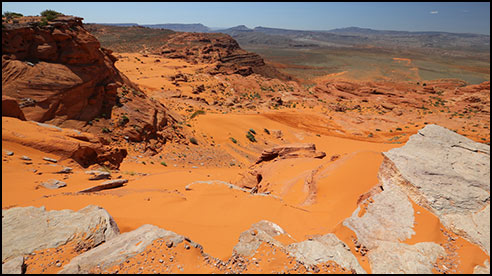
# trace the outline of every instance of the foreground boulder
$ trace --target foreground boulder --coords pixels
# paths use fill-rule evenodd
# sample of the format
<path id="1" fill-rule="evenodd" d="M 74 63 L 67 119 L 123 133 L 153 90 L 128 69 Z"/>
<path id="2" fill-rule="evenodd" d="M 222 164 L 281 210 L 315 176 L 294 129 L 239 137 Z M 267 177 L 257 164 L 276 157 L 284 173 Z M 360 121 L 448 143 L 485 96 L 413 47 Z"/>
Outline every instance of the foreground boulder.
<path id="1" fill-rule="evenodd" d="M 475 142 L 448 129 L 435 125 L 428 125 L 410 138 L 404 147 L 392 149 L 384 153 L 384 159 L 380 171 L 380 179 L 384 185 L 390 184 L 399 186 L 413 201 L 427 209 L 436 215 L 443 225 L 457 234 L 478 245 L 490 256 L 490 146 Z"/>
<path id="2" fill-rule="evenodd" d="M 2 211 L 2 263 L 17 257 L 25 255 L 38 250 L 54 248 L 73 242 L 80 245 L 81 249 L 89 249 L 114 238 L 119 234 L 119 229 L 112 217 L 102 208 L 94 205 L 90 205 L 76 212 L 71 210 L 48 211 L 43 207 L 38 208 L 34 207 L 16 207 Z"/>
<path id="3" fill-rule="evenodd" d="M 233 250 L 234 256 L 240 256 L 249 257 L 254 256 L 256 252 L 262 243 L 266 243 L 271 245 L 277 250 L 283 251 L 290 256 L 295 258 L 296 261 L 308 267 L 330 261 L 334 262 L 347 270 L 365 274 L 365 270 L 361 267 L 356 258 L 350 251 L 347 245 L 340 240 L 333 234 L 327 234 L 323 236 L 318 236 L 311 239 L 296 243 L 292 243 L 289 245 L 285 245 L 277 240 L 275 237 L 281 235 L 285 235 L 289 236 L 281 227 L 269 221 L 264 220 L 254 224 L 246 231 L 240 234 L 238 245 L 237 243 Z"/>
<path id="4" fill-rule="evenodd" d="M 146 224 L 133 231 L 124 233 L 109 241 L 74 258 L 58 273 L 63 274 L 95 273 L 97 271 L 103 271 L 114 266 L 122 263 L 128 259 L 144 251 L 154 240 L 164 238 L 172 247 L 184 241 L 184 237 L 173 232 L 162 229 L 156 226 Z"/>

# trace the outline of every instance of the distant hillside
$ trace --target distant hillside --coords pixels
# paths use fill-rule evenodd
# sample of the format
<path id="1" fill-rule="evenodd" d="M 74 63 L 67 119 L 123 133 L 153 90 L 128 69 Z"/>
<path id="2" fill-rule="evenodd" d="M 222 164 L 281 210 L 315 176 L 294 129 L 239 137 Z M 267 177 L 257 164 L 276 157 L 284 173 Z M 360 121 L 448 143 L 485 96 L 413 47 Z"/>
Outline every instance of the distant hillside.
<path id="1" fill-rule="evenodd" d="M 488 55 L 490 51 L 490 36 L 478 34 L 437 32 L 418 32 L 383 30 L 377 30 L 366 28 L 354 27 L 342 28 L 324 31 L 293 30 L 289 29 L 271 28 L 259 26 L 252 29 L 242 25 L 224 29 L 214 30 L 202 24 L 155 24 L 142 26 L 154 29 L 166 29 L 181 32 L 190 32 L 209 33 L 213 32 L 229 34 L 243 46 L 252 46 L 286 48 L 340 47 L 377 47 L 397 49 L 416 49 L 437 51 L 444 54 L 459 51 L 479 53 L 483 55 Z M 102 24 L 108 26 L 134 26 L 133 23 L 122 23 L 120 24 Z"/>
<path id="2" fill-rule="evenodd" d="M 170 35 L 175 33 L 175 31 L 163 29 L 155 29 L 139 26 L 132 26 L 128 27 L 115 25 L 97 24 L 84 24 L 84 28 L 97 38 L 101 44 L 101 46 L 118 52 L 139 52 L 145 50 L 150 51 L 159 47 L 165 42 Z"/>
<path id="3" fill-rule="evenodd" d="M 200 32 L 204 33 L 211 32 L 211 30 L 209 27 L 205 26 L 202 24 L 154 24 L 150 25 L 141 25 L 150 28 L 167 29 L 179 32 Z"/>

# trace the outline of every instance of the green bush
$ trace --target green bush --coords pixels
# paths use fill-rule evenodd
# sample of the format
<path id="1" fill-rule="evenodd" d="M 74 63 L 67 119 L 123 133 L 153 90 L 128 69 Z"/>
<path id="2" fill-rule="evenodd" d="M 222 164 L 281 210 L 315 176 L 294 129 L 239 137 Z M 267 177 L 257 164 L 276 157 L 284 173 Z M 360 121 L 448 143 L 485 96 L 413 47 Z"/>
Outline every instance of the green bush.
<path id="1" fill-rule="evenodd" d="M 198 143 L 196 139 L 197 138 L 192 137 L 191 139 L 190 137 L 190 142 L 193 144 L 198 145 Z"/>
<path id="2" fill-rule="evenodd" d="M 237 140 L 231 137 L 230 136 L 230 140 L 234 143 L 237 144 Z"/>
<path id="3" fill-rule="evenodd" d="M 190 117 L 190 119 L 192 119 L 198 115 L 201 114 L 205 114 L 205 111 L 201 110 L 198 110 L 194 112 Z"/>
<path id="4" fill-rule="evenodd" d="M 253 133 L 251 134 L 256 134 L 255 130 L 251 128 L 250 130 L 249 128 L 249 132 Z"/>
<path id="5" fill-rule="evenodd" d="M 246 135 L 247 138 L 252 142 L 257 142 L 254 136 L 251 132 L 248 131 Z"/>
<path id="6" fill-rule="evenodd" d="M 123 126 L 129 122 L 129 118 L 125 115 L 123 115 L 120 119 L 118 123 L 119 126 Z"/>
<path id="7" fill-rule="evenodd" d="M 57 17 L 64 14 L 57 12 L 53 10 L 46 10 L 40 13 L 40 15 L 44 17 L 49 21 L 53 20 Z"/>
<path id="8" fill-rule="evenodd" d="M 23 14 L 18 13 L 14 12 L 4 12 L 2 16 L 2 17 L 6 17 L 7 20 L 13 19 L 14 18 L 23 17 Z"/>
<path id="9" fill-rule="evenodd" d="M 265 128 L 264 127 L 264 131 L 268 134 L 270 134 L 269 130 Z"/>
<path id="10" fill-rule="evenodd" d="M 402 128 L 398 128 L 400 127 L 396 128 L 397 131 L 402 131 Z"/>
<path id="11" fill-rule="evenodd" d="M 160 164 L 167 167 L 167 164 L 163 161 L 161 162 L 160 163 Z"/>
<path id="12" fill-rule="evenodd" d="M 102 130 L 103 133 L 109 133 L 110 131 L 107 127 L 103 127 Z"/>

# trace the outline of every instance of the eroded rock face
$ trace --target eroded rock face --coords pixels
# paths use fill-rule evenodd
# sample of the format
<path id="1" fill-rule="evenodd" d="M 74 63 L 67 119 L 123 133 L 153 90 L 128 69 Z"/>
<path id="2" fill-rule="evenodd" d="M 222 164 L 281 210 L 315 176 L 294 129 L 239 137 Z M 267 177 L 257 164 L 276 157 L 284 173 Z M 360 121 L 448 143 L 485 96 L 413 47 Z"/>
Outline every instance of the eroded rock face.
<path id="1" fill-rule="evenodd" d="M 389 183 L 400 186 L 412 200 L 435 214 L 440 219 L 444 226 L 461 236 L 478 245 L 489 255 L 490 249 L 490 146 L 478 143 L 437 125 L 428 125 L 410 138 L 404 147 L 393 149 L 383 154 L 385 158 L 381 166 L 379 179 L 385 183 Z"/>
<path id="2" fill-rule="evenodd" d="M 15 118 L 2 117 L 2 140 L 13 142 L 40 150 L 47 153 L 55 154 L 63 158 L 70 158 L 74 160 L 82 166 L 87 167 L 93 164 L 98 164 L 107 166 L 110 168 L 119 168 L 120 164 L 127 155 L 126 149 L 114 147 L 110 146 L 98 137 L 91 134 L 72 129 L 61 128 L 53 125 L 41 123 L 21 121 Z"/>
<path id="3" fill-rule="evenodd" d="M 117 59 L 107 49 L 101 48 L 98 40 L 83 28 L 81 17 L 62 16 L 44 26 L 40 26 L 40 17 L 33 17 L 34 21 L 21 24 L 6 23 L 2 31 L 2 95 L 15 99 L 26 119 L 66 127 L 74 128 L 100 135 L 111 135 L 114 140 L 123 140 L 123 136 L 128 136 L 134 141 L 153 141 L 150 146 L 154 151 L 172 137 L 174 132 L 170 126 L 175 122 L 165 106 L 148 97 L 115 68 L 114 63 Z M 127 119 L 128 124 L 113 125 L 109 119 L 114 118 L 122 122 L 123 114 Z M 9 115 L 23 119 L 19 113 L 10 114 L 13 109 L 9 109 Z"/>
<path id="4" fill-rule="evenodd" d="M 290 80 L 290 77 L 281 73 L 274 68 L 265 64 L 264 60 L 258 55 L 253 53 L 248 52 L 240 48 L 238 43 L 229 35 L 217 33 L 176 33 L 171 35 L 168 40 L 156 53 L 167 58 L 175 58 L 184 59 L 196 63 L 217 63 L 217 65 L 210 73 L 215 74 L 219 73 L 226 74 L 239 74 L 245 76 L 255 73 L 268 77 L 286 80 Z"/>
<path id="5" fill-rule="evenodd" d="M 123 80 L 113 63 L 110 53 L 100 48 L 99 42 L 82 27 L 82 18 L 74 17 L 59 17 L 57 21 L 43 27 L 34 24 L 26 25 L 7 25 L 2 31 L 2 95 L 7 95 L 16 99 L 22 104 L 31 101 L 22 108 L 27 119 L 42 122 L 50 121 L 56 117 L 63 116 L 67 119 L 84 120 L 89 120 L 103 112 L 110 113 L 111 108 L 115 103 L 116 83 L 122 84 Z"/>
<path id="6" fill-rule="evenodd" d="M 95 248 L 83 253 L 76 257 L 60 271 L 59 274 L 89 273 L 94 272 L 96 268 L 101 271 L 124 262 L 126 260 L 144 251 L 146 247 L 152 243 L 155 239 L 163 238 L 175 245 L 181 243 L 185 238 L 173 232 L 162 229 L 156 226 L 146 224 L 133 231 L 124 233 L 114 238 Z"/>
<path id="7" fill-rule="evenodd" d="M 113 219 L 103 208 L 92 205 L 90 205 L 76 212 L 70 210 L 50 211 L 46 211 L 44 207 L 16 207 L 2 211 L 2 262 L 39 250 L 50 248 L 55 248 L 73 241 L 85 249 L 89 249 L 114 238 L 119 234 L 119 229 Z"/>

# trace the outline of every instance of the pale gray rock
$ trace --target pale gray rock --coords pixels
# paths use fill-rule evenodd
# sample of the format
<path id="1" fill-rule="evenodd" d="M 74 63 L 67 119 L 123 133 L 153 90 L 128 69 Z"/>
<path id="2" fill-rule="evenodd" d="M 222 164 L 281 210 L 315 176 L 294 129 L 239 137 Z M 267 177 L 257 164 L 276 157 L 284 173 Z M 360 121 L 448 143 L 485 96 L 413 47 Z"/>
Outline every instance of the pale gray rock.
<path id="1" fill-rule="evenodd" d="M 114 180 L 105 181 L 99 185 L 94 186 L 90 188 L 85 189 L 78 192 L 81 193 L 94 192 L 102 190 L 115 188 L 123 186 L 123 184 L 127 183 L 129 181 L 126 179 L 116 179 Z"/>
<path id="2" fill-rule="evenodd" d="M 353 270 L 358 274 L 365 274 L 367 273 L 360 265 L 356 258 L 351 252 L 348 246 L 340 240 L 334 234 L 330 233 L 319 237 L 315 237 L 311 240 L 307 240 L 297 243 L 293 243 L 286 248 L 290 255 L 305 264 L 310 265 L 314 265 L 328 261 L 332 261 L 349 270 Z"/>
<path id="3" fill-rule="evenodd" d="M 480 246 L 486 253 L 490 255 L 490 207 L 490 173 L 490 146 L 475 142 L 448 129 L 435 125 L 428 125 L 416 134 L 411 136 L 408 142 L 401 148 L 395 148 L 383 153 L 384 159 L 380 169 L 379 177 L 381 181 L 394 184 L 400 186 L 413 201 L 427 209 L 436 215 L 444 226 L 455 233 Z"/>
<path id="4" fill-rule="evenodd" d="M 48 161 L 53 163 L 57 163 L 57 160 L 55 159 L 50 158 L 46 157 L 43 157 L 43 160 Z"/>
<path id="5" fill-rule="evenodd" d="M 343 225 L 349 228 L 356 233 L 359 242 L 370 250 L 377 247 L 381 241 L 399 242 L 408 239 L 415 234 L 413 229 L 414 221 L 414 210 L 406 194 L 397 185 L 386 184 L 383 191 L 372 196 L 373 202 L 368 204 L 366 212 L 359 218 L 360 206 L 353 212 L 352 216 L 344 220 Z"/>
<path id="6" fill-rule="evenodd" d="M 21 156 L 21 159 L 27 161 L 31 161 L 32 159 L 27 156 Z"/>
<path id="7" fill-rule="evenodd" d="M 284 246 L 273 237 L 286 233 L 281 227 L 274 223 L 266 220 L 263 220 L 254 224 L 249 229 L 245 231 L 240 234 L 239 241 L 233 249 L 233 253 L 244 256 L 252 256 L 261 244 L 265 242 L 272 244 L 280 248 L 284 248 Z"/>
<path id="8" fill-rule="evenodd" d="M 29 254 L 34 251 L 50 248 L 55 248 L 65 244 L 71 241 L 78 243 L 84 248 L 91 248 L 111 239 L 119 234 L 119 229 L 112 217 L 102 208 L 94 205 L 90 205 L 76 212 L 71 210 L 58 210 L 46 211 L 44 207 L 18 207 L 2 210 L 2 262 L 18 256 Z"/>
<path id="9" fill-rule="evenodd" d="M 57 172 L 54 173 L 56 174 L 67 174 L 72 173 L 73 169 L 70 167 L 63 167 L 63 169 Z"/>
<path id="10" fill-rule="evenodd" d="M 372 273 L 377 274 L 432 274 L 432 269 L 438 257 L 446 255 L 444 248 L 432 242 L 425 242 L 409 245 L 403 243 L 380 241 L 377 248 L 369 251 L 368 256 L 371 267 Z"/>
<path id="11" fill-rule="evenodd" d="M 331 260 L 349 270 L 353 269 L 358 273 L 366 273 L 348 247 L 333 234 L 329 234 L 301 242 L 297 243 L 293 243 L 287 246 L 276 240 L 274 237 L 282 234 L 289 235 L 281 227 L 276 224 L 265 220 L 252 225 L 248 230 L 240 234 L 239 241 L 233 249 L 233 255 L 238 255 L 246 257 L 250 257 L 254 255 L 259 246 L 263 243 L 267 243 L 293 257 L 298 261 L 306 265 L 313 265 Z"/>
<path id="12" fill-rule="evenodd" d="M 14 152 L 10 151 L 6 151 L 6 155 L 9 156 L 13 156 L 14 154 Z"/>
<path id="13" fill-rule="evenodd" d="M 490 274 L 490 264 L 489 260 L 486 260 L 483 266 L 478 265 L 474 267 L 473 275 L 474 274 Z"/>
<path id="14" fill-rule="evenodd" d="M 184 237 L 173 232 L 165 230 L 156 226 L 146 224 L 133 231 L 124 233 L 97 247 L 83 253 L 73 258 L 58 274 L 84 274 L 93 272 L 97 270 L 103 271 L 113 266 L 117 265 L 134 256 L 144 251 L 147 246 L 151 244 L 154 240 L 162 238 L 176 245 L 184 241 Z"/>
<path id="15" fill-rule="evenodd" d="M 2 274 L 25 274 L 26 268 L 26 266 L 24 262 L 24 257 L 22 256 L 18 256 L 13 258 L 2 264 Z"/>
<path id="16" fill-rule="evenodd" d="M 95 172 L 92 177 L 89 178 L 89 180 L 94 180 L 109 179 L 111 175 L 109 172 L 101 171 L 95 171 Z"/>
<path id="17" fill-rule="evenodd" d="M 45 182 L 42 182 L 41 185 L 49 189 L 57 189 L 63 187 L 65 187 L 67 184 L 65 182 L 54 179 L 51 179 Z"/>

